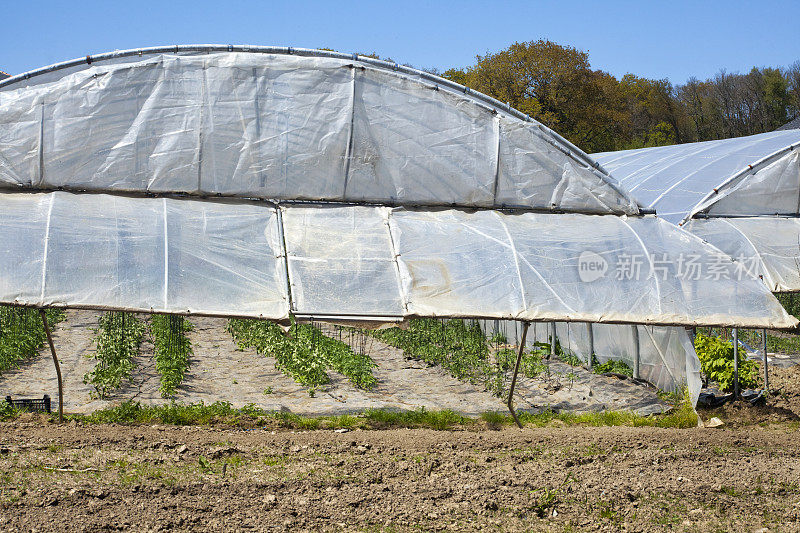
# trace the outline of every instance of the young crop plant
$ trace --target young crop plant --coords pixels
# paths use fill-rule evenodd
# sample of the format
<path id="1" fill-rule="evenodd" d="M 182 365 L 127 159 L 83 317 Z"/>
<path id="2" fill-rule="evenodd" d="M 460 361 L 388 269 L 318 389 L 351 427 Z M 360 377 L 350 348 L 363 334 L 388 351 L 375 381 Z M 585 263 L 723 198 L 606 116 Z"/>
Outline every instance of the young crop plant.
<path id="1" fill-rule="evenodd" d="M 13 368 L 17 368 L 22 361 L 36 355 L 46 342 L 46 334 L 39 311 L 35 309 L 6 306 L 0 306 L 0 373 Z M 47 319 L 50 327 L 65 318 L 64 312 L 60 310 L 47 310 Z"/>
<path id="2" fill-rule="evenodd" d="M 185 333 L 192 330 L 193 326 L 188 320 L 181 316 L 153 315 L 151 318 L 150 329 L 153 340 L 155 355 L 156 368 L 160 376 L 160 394 L 165 398 L 172 397 L 182 382 L 186 372 L 190 366 L 190 358 L 193 353 L 191 343 Z"/>
<path id="3" fill-rule="evenodd" d="M 543 349 L 535 346 L 532 350 L 523 353 L 520 368 L 520 373 L 529 378 L 535 378 L 547 370 L 547 366 L 544 364 L 543 359 L 549 353 Z M 509 349 L 504 349 L 497 352 L 496 357 L 499 368 L 504 372 L 513 370 L 516 363 L 517 351 Z"/>
<path id="4" fill-rule="evenodd" d="M 228 329 L 241 349 L 249 347 L 255 348 L 262 355 L 275 357 L 277 368 L 311 391 L 315 391 L 317 387 L 329 383 L 330 379 L 326 371 L 330 369 L 346 376 L 355 387 L 369 390 L 373 388 L 377 382 L 371 371 L 377 365 L 367 355 L 355 353 L 349 345 L 324 335 L 320 329 L 311 324 L 299 324 L 293 318 L 290 330 L 287 334 L 276 324 L 264 321 L 233 319 L 228 323 Z"/>
<path id="5" fill-rule="evenodd" d="M 119 388 L 122 382 L 129 379 L 134 366 L 133 358 L 138 354 L 142 338 L 146 330 L 145 324 L 132 313 L 116 312 L 109 312 L 101 316 L 96 339 L 96 353 L 94 357 L 97 362 L 94 369 L 84 376 L 84 383 L 90 384 L 94 387 L 97 397 L 104 399 L 112 392 Z"/>
<path id="6" fill-rule="evenodd" d="M 492 364 L 487 339 L 476 321 L 425 319 L 410 320 L 407 329 L 393 328 L 370 332 L 377 338 L 402 350 L 407 357 L 423 361 L 431 365 L 439 365 L 457 379 L 474 384 L 480 384 L 495 394 L 500 395 L 504 392 L 503 370 Z"/>
<path id="7" fill-rule="evenodd" d="M 733 345 L 716 337 L 698 333 L 695 338 L 695 349 L 701 364 L 701 370 L 709 380 L 718 382 L 722 390 L 731 391 L 734 387 L 734 376 Z M 740 357 L 739 364 L 739 386 L 745 388 L 757 385 L 758 368 L 755 362 Z"/>
<path id="8" fill-rule="evenodd" d="M 592 371 L 596 374 L 614 373 L 632 377 L 633 375 L 633 371 L 625 362 L 611 359 L 604 363 L 593 365 Z"/>

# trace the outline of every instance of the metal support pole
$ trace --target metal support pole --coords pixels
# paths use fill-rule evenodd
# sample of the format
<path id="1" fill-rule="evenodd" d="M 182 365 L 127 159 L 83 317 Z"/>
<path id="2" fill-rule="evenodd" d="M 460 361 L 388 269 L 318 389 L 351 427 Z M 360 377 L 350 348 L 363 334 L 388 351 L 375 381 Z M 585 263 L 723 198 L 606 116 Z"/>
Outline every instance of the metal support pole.
<path id="1" fill-rule="evenodd" d="M 631 325 L 632 329 L 634 345 L 633 370 L 633 379 L 640 379 L 640 342 L 638 330 L 638 325 Z"/>
<path id="2" fill-rule="evenodd" d="M 513 396 L 515 388 L 522 357 L 526 342 L 526 338 L 528 330 L 530 324 L 527 322 L 523 322 L 523 328 L 513 375 L 508 397 L 507 406 L 516 424 L 519 428 L 523 427 L 518 418 L 513 406 Z"/>
<path id="3" fill-rule="evenodd" d="M 550 352 L 547 358 L 549 359 L 553 358 L 556 354 L 556 323 L 551 321 L 550 326 Z"/>
<path id="4" fill-rule="evenodd" d="M 40 309 L 40 313 L 53 360 L 55 367 L 57 376 L 58 384 L 59 405 L 58 410 L 59 418 L 59 422 L 63 422 L 64 419 L 63 414 L 63 384 L 60 366 L 56 353 L 50 329 L 47 320 L 45 309 Z"/>
<path id="5" fill-rule="evenodd" d="M 763 388 L 765 393 L 769 393 L 769 378 L 768 371 L 767 348 L 767 330 L 762 328 L 763 359 L 764 363 L 764 386 Z"/>
<path id="6" fill-rule="evenodd" d="M 734 399 L 739 399 L 740 395 L 739 386 L 739 357 L 738 334 L 738 328 L 733 327 L 732 330 L 733 335 L 734 359 Z"/>
<path id="7" fill-rule="evenodd" d="M 587 325 L 588 337 L 589 349 L 587 366 L 589 370 L 592 370 L 593 366 L 595 352 L 594 345 L 593 325 L 590 321 Z"/>

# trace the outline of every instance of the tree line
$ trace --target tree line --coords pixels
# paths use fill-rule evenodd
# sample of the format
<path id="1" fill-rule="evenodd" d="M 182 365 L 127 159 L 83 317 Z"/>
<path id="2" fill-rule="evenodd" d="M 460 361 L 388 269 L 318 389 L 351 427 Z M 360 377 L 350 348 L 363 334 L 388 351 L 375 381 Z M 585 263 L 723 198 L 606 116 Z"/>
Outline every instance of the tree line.
<path id="1" fill-rule="evenodd" d="M 800 115 L 800 60 L 786 68 L 754 67 L 746 74 L 720 72 L 710 79 L 691 78 L 683 85 L 674 85 L 667 79 L 650 79 L 626 73 L 620 80 L 606 71 L 592 69 L 587 52 L 545 40 L 513 43 L 505 50 L 476 57 L 476 63 L 466 68 L 434 73 L 507 103 L 550 127 L 587 152 L 598 152 L 727 138 L 772 131 Z"/>

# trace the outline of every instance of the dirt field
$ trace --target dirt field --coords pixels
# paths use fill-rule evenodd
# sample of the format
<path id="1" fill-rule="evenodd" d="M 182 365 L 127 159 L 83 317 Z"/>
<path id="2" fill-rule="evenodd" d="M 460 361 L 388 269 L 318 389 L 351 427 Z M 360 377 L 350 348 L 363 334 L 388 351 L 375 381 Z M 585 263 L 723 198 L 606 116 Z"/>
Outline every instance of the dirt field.
<path id="1" fill-rule="evenodd" d="M 485 530 L 584 531 L 800 531 L 800 367 L 774 369 L 770 378 L 776 393 L 764 407 L 733 405 L 700 413 L 705 422 L 716 415 L 724 421 L 724 428 L 671 429 L 619 427 L 567 427 L 557 418 L 544 428 L 490 430 L 480 422 L 461 430 L 435 431 L 426 429 L 289 431 L 275 428 L 246 430 L 217 427 L 86 425 L 74 421 L 60 426 L 44 416 L 26 414 L 11 422 L 0 423 L 0 531 L 314 530 L 337 531 Z M 405 364 L 396 354 L 386 350 L 387 358 Z M 198 365 L 199 375 L 217 372 Z M 398 389 L 410 376 L 391 385 Z"/>
<path id="2" fill-rule="evenodd" d="M 275 432 L 192 427 L 59 426 L 28 417 L 0 426 L 0 531 L 195 530 L 479 530 L 608 530 L 659 531 L 669 528 L 682 531 L 800 531 L 800 443 L 796 424 L 787 423 L 742 429 L 564 428 L 445 431 L 420 430 Z"/>

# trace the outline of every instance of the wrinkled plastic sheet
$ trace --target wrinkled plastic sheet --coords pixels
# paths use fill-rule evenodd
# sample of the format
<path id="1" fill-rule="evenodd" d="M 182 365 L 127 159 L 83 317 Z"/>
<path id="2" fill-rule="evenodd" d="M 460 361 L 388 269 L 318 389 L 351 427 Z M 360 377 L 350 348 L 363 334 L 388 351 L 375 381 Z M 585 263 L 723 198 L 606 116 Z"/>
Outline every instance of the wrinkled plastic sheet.
<path id="1" fill-rule="evenodd" d="M 590 347 L 588 328 L 592 327 L 595 358 L 600 364 L 610 360 L 624 361 L 630 368 L 634 368 L 634 357 L 637 339 L 634 328 L 638 331 L 639 355 L 639 377 L 664 391 L 679 392 L 686 386 L 693 405 L 697 403 L 701 387 L 700 364 L 686 328 L 677 327 L 575 323 L 562 323 L 556 323 L 556 338 L 563 352 L 574 356 L 588 366 Z M 480 326 L 489 339 L 498 334 L 509 343 L 517 345 L 521 339 L 523 326 L 521 322 L 493 320 L 480 320 Z M 535 343 L 551 343 L 551 323 L 535 323 L 530 326 L 526 339 L 526 346 L 531 349 Z"/>
<path id="2" fill-rule="evenodd" d="M 800 146 L 782 154 L 773 161 L 762 165 L 720 187 L 718 191 L 694 209 L 692 213 L 703 212 L 710 216 L 743 215 L 768 215 L 775 214 L 800 216 Z M 800 138 L 795 142 L 800 143 Z"/>
<path id="3" fill-rule="evenodd" d="M 729 179 L 761 160 L 787 147 L 800 144 L 800 130 L 785 130 L 737 138 L 641 149 L 591 154 L 643 205 L 655 208 L 659 216 L 674 223 L 680 222 L 710 193 Z M 781 178 L 780 164 L 744 177 L 745 189 L 750 189 L 744 194 L 731 196 L 730 203 L 720 204 L 720 209 L 729 213 L 746 214 L 773 214 L 784 208 L 790 209 L 788 213 L 797 213 L 798 183 L 799 171 L 794 173 L 794 184 L 790 180 L 791 168 Z M 787 196 L 786 186 L 793 191 Z M 772 176 L 764 182 L 763 176 Z"/>
<path id="4" fill-rule="evenodd" d="M 793 327 L 795 323 L 759 280 L 734 280 L 735 263 L 714 248 L 660 219 L 568 214 L 504 214 L 496 211 L 426 210 L 380 207 L 328 205 L 273 205 L 261 202 L 148 198 L 58 192 L 43 194 L 0 194 L 0 211 L 11 214 L 0 221 L 1 302 L 10 303 L 108 308 L 285 319 L 290 311 L 321 317 L 463 317 L 508 319 L 770 327 Z M 712 260 L 730 279 L 683 278 L 678 270 L 679 254 Z M 586 258 L 592 265 L 605 267 L 586 278 Z M 633 263 L 638 269 L 622 268 Z"/>
<path id="5" fill-rule="evenodd" d="M 45 194 L 0 194 L 0 300 L 10 304 L 119 309 L 137 311 L 262 317 L 276 319 L 288 319 L 288 299 L 285 269 L 275 209 L 256 205 L 165 199 L 144 199 L 102 195 L 79 195 L 57 192 Z"/>
<path id="6" fill-rule="evenodd" d="M 282 207 L 294 309 L 305 314 L 317 314 L 331 301 L 340 314 L 366 316 L 381 308 L 383 315 L 458 317 L 702 325 L 791 325 L 795 323 L 759 280 L 734 280 L 735 263 L 711 246 L 659 219 L 562 214 L 503 214 L 494 211 L 418 210 L 360 207 Z M 728 279 L 711 280 L 684 276 L 679 270 L 682 256 L 709 260 L 718 271 L 729 273 Z M 597 279 L 583 279 L 581 271 L 587 258 L 607 268 Z M 627 273 L 630 263 L 638 264 L 638 271 Z"/>
<path id="7" fill-rule="evenodd" d="M 390 204 L 480 207 L 509 206 L 597 213 L 638 214 L 637 204 L 608 177 L 567 152 L 573 150 L 540 125 L 506 116 L 467 96 L 406 75 L 340 59 L 255 53 L 219 52 L 202 54 L 159 54 L 101 62 L 45 75 L 0 91 L 0 186 L 46 189 L 179 193 L 285 200 L 367 201 Z"/>
<path id="8" fill-rule="evenodd" d="M 750 277 L 761 278 L 772 292 L 791 292 L 800 290 L 800 219 L 788 217 L 745 217 L 743 218 L 723 218 L 691 219 L 683 226 L 689 231 L 712 244 L 735 259 L 740 265 L 741 270 Z"/>

